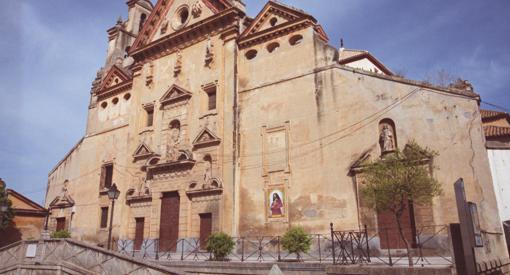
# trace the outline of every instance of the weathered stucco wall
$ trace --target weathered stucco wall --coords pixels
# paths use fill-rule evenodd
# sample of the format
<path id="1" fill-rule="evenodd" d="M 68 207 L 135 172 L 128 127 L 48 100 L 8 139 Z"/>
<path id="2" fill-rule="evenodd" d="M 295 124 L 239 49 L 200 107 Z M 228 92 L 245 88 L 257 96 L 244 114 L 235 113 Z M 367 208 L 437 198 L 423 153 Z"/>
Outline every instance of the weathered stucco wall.
<path id="1" fill-rule="evenodd" d="M 100 229 L 101 207 L 109 207 L 111 203 L 100 189 L 102 165 L 109 163 L 114 165 L 113 180 L 121 191 L 115 210 L 113 232 L 114 238 L 131 239 L 135 238 L 136 218 L 144 218 L 144 239 L 158 239 L 160 235 L 162 204 L 166 192 L 177 192 L 179 196 L 179 218 L 172 223 L 179 226 L 178 238 L 198 238 L 200 233 L 199 214 L 212 213 L 212 228 L 236 235 L 280 235 L 291 225 L 303 225 L 310 233 L 327 233 L 331 221 L 338 230 L 356 229 L 365 224 L 377 228 L 376 216 L 361 209 L 357 177 L 351 173 L 354 163 L 369 153 L 371 160 L 380 157 L 380 120 L 389 119 L 394 123 L 397 146 L 401 149 L 412 140 L 439 153 L 432 163 L 439 168 L 432 173 L 442 184 L 444 191 L 426 211 L 421 211 L 418 221 L 424 225 L 445 225 L 457 221 L 453 184 L 460 177 L 465 179 L 468 199 L 478 204 L 486 248 L 479 249 L 480 261 L 489 253 L 502 255 L 501 231 L 476 96 L 453 92 L 406 80 L 337 65 L 338 51 L 327 44 L 319 26 L 286 7 L 278 7 L 297 22 L 294 28 L 251 41 L 249 35 L 242 38 L 241 12 L 233 19 L 223 18 L 205 28 L 194 18 L 187 23 L 196 28 L 181 36 L 169 24 L 166 35 L 159 24 L 153 43 L 160 46 L 132 53 L 138 60 L 132 67 L 131 87 L 111 96 L 92 94 L 86 136 L 50 174 L 46 203 L 47 208 L 56 197 L 70 196 L 74 201 L 74 207 L 52 209 L 50 228 L 55 229 L 57 217 L 65 217 L 75 238 L 100 243 L 106 242 L 107 228 Z M 190 1 L 178 0 L 163 18 L 171 24 L 177 9 Z M 281 21 L 272 27 L 270 22 L 260 22 L 264 34 L 271 33 L 270 27 L 279 28 Z M 216 108 L 208 108 L 211 89 L 216 91 Z M 179 44 L 162 44 L 168 37 L 174 37 Z M 154 111 L 153 124 L 147 123 L 150 108 Z M 204 11 L 202 19 L 217 16 Z"/>
<path id="2" fill-rule="evenodd" d="M 510 150 L 497 150 L 489 149 L 488 153 L 492 174 L 494 184 L 494 188 L 498 204 L 500 217 L 501 217 L 502 221 L 509 221 L 510 219 L 510 175 L 510 169 L 508 169 L 510 162 Z"/>

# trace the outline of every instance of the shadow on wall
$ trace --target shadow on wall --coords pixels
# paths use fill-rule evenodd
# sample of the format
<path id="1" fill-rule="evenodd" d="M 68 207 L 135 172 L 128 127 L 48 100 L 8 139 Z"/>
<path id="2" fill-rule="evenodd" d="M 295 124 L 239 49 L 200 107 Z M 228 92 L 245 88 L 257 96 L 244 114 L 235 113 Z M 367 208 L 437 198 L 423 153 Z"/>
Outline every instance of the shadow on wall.
<path id="1" fill-rule="evenodd" d="M 0 248 L 8 245 L 22 240 L 22 235 L 20 231 L 16 226 L 17 225 L 13 224 L 7 228 L 3 230 L 0 230 Z"/>
<path id="2" fill-rule="evenodd" d="M 503 223 L 504 231 L 506 239 L 507 247 L 509 255 L 510 253 L 510 220 L 508 221 L 506 221 Z"/>

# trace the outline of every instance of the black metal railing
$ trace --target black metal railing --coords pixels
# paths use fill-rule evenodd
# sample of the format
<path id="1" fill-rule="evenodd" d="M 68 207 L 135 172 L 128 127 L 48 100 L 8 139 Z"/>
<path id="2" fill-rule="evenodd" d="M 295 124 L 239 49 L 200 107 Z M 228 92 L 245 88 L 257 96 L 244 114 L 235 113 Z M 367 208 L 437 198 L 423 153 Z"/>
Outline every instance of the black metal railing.
<path id="1" fill-rule="evenodd" d="M 235 246 L 231 254 L 227 257 L 230 261 L 241 262 L 277 262 L 294 261 L 323 263 L 331 263 L 339 265 L 364 264 L 379 264 L 392 266 L 399 265 L 409 265 L 411 259 L 413 265 L 432 265 L 449 266 L 453 265 L 450 247 L 449 231 L 447 226 L 424 226 L 411 232 L 404 230 L 405 236 L 409 236 L 410 248 L 408 252 L 402 240 L 394 228 L 382 228 L 374 230 L 364 227 L 360 230 L 352 230 L 344 231 L 334 230 L 332 223 L 329 234 L 311 234 L 312 245 L 308 252 L 297 255 L 284 250 L 281 243 L 282 236 L 250 236 L 234 238 Z M 157 239 L 148 239 L 136 244 L 133 240 L 113 240 L 112 247 L 118 252 L 131 257 L 161 261 L 208 261 L 212 259 L 212 254 L 205 250 L 199 239 L 188 238 L 162 243 Z"/>

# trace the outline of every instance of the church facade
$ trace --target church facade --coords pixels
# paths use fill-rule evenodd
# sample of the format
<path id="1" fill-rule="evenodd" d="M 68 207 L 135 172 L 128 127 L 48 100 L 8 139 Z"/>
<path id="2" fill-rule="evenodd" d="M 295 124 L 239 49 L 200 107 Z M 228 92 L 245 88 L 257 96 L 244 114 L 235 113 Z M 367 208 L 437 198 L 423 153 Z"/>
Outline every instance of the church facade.
<path id="1" fill-rule="evenodd" d="M 443 184 L 444 193 L 428 207 L 409 207 L 408 225 L 446 225 L 457 221 L 453 183 L 460 177 L 464 178 L 468 199 L 478 204 L 482 232 L 502 232 L 491 176 L 479 108 L 480 98 L 467 83 L 444 88 L 396 76 L 369 52 L 330 47 L 327 35 L 315 18 L 305 12 L 271 0 L 254 19 L 245 15 L 245 3 L 238 0 L 159 0 L 155 6 L 149 0 L 129 0 L 129 17 L 108 30 L 108 55 L 92 86 L 86 135 L 49 174 L 46 207 L 51 211 L 49 226 L 52 230 L 67 229 L 76 238 L 100 244 L 107 240 L 109 222 L 113 217 L 113 234 L 115 238 L 132 240 L 159 239 L 161 249 L 170 249 L 177 239 L 205 239 L 211 232 L 223 231 L 235 236 L 280 235 L 291 226 L 300 225 L 312 233 L 328 233 L 330 221 L 339 229 L 356 229 L 365 225 L 376 230 L 388 221 L 364 206 L 360 193 L 364 163 L 406 146 L 411 140 L 440 153 L 428 161 L 439 168 L 430 172 Z M 504 238 L 497 234 L 485 234 L 486 250 L 480 254 L 481 259 L 505 253 Z M 121 192 L 112 217 L 107 191 L 114 183 Z"/>

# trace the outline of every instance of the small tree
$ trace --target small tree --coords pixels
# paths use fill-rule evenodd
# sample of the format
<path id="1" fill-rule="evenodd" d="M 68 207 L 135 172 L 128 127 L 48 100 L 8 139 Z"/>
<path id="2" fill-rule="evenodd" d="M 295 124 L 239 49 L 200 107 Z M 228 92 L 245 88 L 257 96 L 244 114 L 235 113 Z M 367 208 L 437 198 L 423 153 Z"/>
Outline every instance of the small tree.
<path id="1" fill-rule="evenodd" d="M 410 267 L 414 264 L 410 252 L 409 240 L 406 239 L 402 226 L 401 219 L 407 206 L 411 203 L 419 205 L 424 205 L 432 203 L 433 198 L 440 195 L 442 191 L 440 183 L 432 177 L 428 166 L 426 165 L 437 153 L 427 149 L 423 149 L 413 141 L 408 144 L 402 152 L 398 151 L 387 155 L 383 158 L 371 163 L 367 165 L 364 175 L 365 183 L 361 189 L 363 196 L 369 207 L 379 212 L 388 211 L 394 215 L 400 236 L 405 244 L 409 260 Z"/>
<path id="2" fill-rule="evenodd" d="M 0 230 L 6 229 L 6 228 L 10 226 L 14 217 L 14 212 L 12 208 L 12 202 L 8 199 L 6 191 L 6 188 L 2 180 L 0 178 L 0 206 L 5 205 L 7 205 L 7 211 L 5 212 L 0 212 L 1 217 L 0 220 Z"/>
<path id="3" fill-rule="evenodd" d="M 51 234 L 51 238 L 56 239 L 62 239 L 71 238 L 71 233 L 69 231 L 65 230 L 62 230 L 54 232 Z"/>
<path id="4" fill-rule="evenodd" d="M 232 237 L 222 232 L 218 232 L 212 234 L 209 238 L 207 244 L 207 250 L 214 255 L 214 261 L 224 261 L 228 255 L 232 252 L 235 244 Z"/>
<path id="5" fill-rule="evenodd" d="M 306 233 L 302 227 L 292 227 L 285 233 L 281 241 L 282 247 L 290 253 L 295 253 L 299 261 L 301 258 L 301 253 L 305 253 L 309 251 L 311 246 L 311 239 L 310 235 Z"/>

